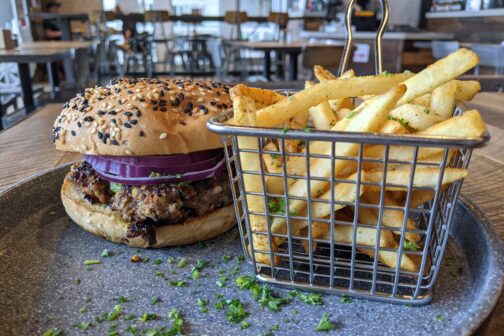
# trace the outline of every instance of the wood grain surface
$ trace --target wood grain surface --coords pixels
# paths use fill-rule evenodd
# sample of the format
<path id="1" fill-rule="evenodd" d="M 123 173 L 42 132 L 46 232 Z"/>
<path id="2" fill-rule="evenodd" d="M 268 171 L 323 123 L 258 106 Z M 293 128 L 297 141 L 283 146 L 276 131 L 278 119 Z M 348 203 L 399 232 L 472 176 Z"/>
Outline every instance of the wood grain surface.
<path id="1" fill-rule="evenodd" d="M 489 131 L 492 137 L 488 146 L 474 151 L 470 166 L 470 173 L 463 185 L 462 193 L 480 207 L 495 226 L 503 239 L 504 236 L 504 94 L 494 93 L 479 93 L 467 107 L 472 108 L 477 108 L 482 114 L 489 126 Z M 36 173 L 79 159 L 81 155 L 76 153 L 60 152 L 55 150 L 51 137 L 52 125 L 61 108 L 61 104 L 49 104 L 15 126 L 0 133 L 0 190 L 6 188 L 20 180 Z M 488 335 L 500 335 L 504 329 L 504 297 L 501 296 L 499 304 L 495 312 L 489 328 Z"/>

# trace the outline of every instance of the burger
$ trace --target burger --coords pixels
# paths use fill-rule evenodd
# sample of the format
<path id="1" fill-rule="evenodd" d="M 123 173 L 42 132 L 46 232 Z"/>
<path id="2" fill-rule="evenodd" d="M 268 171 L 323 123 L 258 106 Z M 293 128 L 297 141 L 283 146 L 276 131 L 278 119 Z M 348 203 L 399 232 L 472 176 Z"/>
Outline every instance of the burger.
<path id="1" fill-rule="evenodd" d="M 68 215 L 82 228 L 96 235 L 117 243 L 122 243 L 135 247 L 161 247 L 188 244 L 212 238 L 231 228 L 236 222 L 233 210 L 229 178 L 227 174 L 223 146 L 219 136 L 208 131 L 205 125 L 209 118 L 230 111 L 232 103 L 229 94 L 229 88 L 221 83 L 197 80 L 115 79 L 107 85 L 83 90 L 63 106 L 63 110 L 56 120 L 53 129 L 53 140 L 58 150 L 84 153 L 83 160 L 72 165 L 64 180 L 61 191 L 62 202 Z"/>

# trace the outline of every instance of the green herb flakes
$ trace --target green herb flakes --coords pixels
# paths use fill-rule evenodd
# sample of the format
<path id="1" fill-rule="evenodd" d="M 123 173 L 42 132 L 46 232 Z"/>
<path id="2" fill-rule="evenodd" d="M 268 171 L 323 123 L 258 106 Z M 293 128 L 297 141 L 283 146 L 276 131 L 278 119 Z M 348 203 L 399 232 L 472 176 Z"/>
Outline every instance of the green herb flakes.
<path id="1" fill-rule="evenodd" d="M 445 317 L 442 315 L 436 315 L 435 318 L 436 321 L 440 321 L 441 322 L 445 320 Z"/>
<path id="2" fill-rule="evenodd" d="M 250 322 L 246 321 L 242 321 L 240 324 L 240 328 L 241 330 L 249 328 L 251 326 Z"/>
<path id="3" fill-rule="evenodd" d="M 216 285 L 221 288 L 225 287 L 225 285 L 224 281 L 223 281 L 220 279 L 216 281 Z"/>
<path id="4" fill-rule="evenodd" d="M 164 278 L 165 276 L 165 274 L 164 273 L 160 271 L 156 271 L 155 274 L 157 277 L 161 277 Z"/>
<path id="5" fill-rule="evenodd" d="M 401 126 L 407 130 L 411 129 L 410 128 L 409 122 L 404 120 L 403 118 L 397 118 L 391 115 L 388 115 L 388 120 L 392 120 L 397 122 L 402 125 Z"/>
<path id="6" fill-rule="evenodd" d="M 124 320 L 131 321 L 129 320 L 133 320 L 137 317 L 133 314 L 127 314 L 124 316 Z"/>
<path id="7" fill-rule="evenodd" d="M 110 257 L 111 255 L 107 249 L 104 249 L 101 253 L 101 257 L 103 258 Z"/>
<path id="8" fill-rule="evenodd" d="M 119 304 L 118 304 L 113 307 L 113 308 L 106 316 L 106 320 L 111 321 L 116 320 L 120 315 L 122 311 L 122 306 Z"/>
<path id="9" fill-rule="evenodd" d="M 381 76 L 385 77 L 389 77 L 392 76 L 392 73 L 389 72 L 385 70 L 381 72 L 380 75 Z"/>
<path id="10" fill-rule="evenodd" d="M 288 127 L 284 127 L 282 130 L 282 133 L 285 134 L 289 131 L 289 128 Z"/>
<path id="11" fill-rule="evenodd" d="M 404 250 L 407 251 L 416 251 L 420 249 L 420 247 L 416 242 L 412 241 L 404 241 Z"/>
<path id="12" fill-rule="evenodd" d="M 182 257 L 184 258 L 181 258 L 177 264 L 178 269 L 179 268 L 183 268 L 187 265 L 187 261 L 186 258 Z"/>
<path id="13" fill-rule="evenodd" d="M 125 303 L 131 301 L 130 298 L 123 296 L 121 296 L 117 298 L 117 301 L 120 303 Z"/>
<path id="14" fill-rule="evenodd" d="M 340 303 L 352 303 L 352 299 L 349 297 L 345 295 L 342 295 L 340 298 Z"/>
<path id="15" fill-rule="evenodd" d="M 199 271 L 195 268 L 194 267 L 191 271 L 193 280 L 198 280 L 200 277 Z"/>
<path id="16" fill-rule="evenodd" d="M 308 133 L 312 130 L 308 127 L 304 127 L 303 130 L 304 132 Z"/>
<path id="17" fill-rule="evenodd" d="M 88 311 L 88 309 L 84 306 L 79 308 L 79 313 L 84 313 Z"/>
<path id="18" fill-rule="evenodd" d="M 285 199 L 283 198 L 268 197 L 268 210 L 270 214 L 286 215 L 285 214 Z"/>
<path id="19" fill-rule="evenodd" d="M 145 312 L 143 315 L 138 318 L 138 320 L 142 322 L 142 323 L 146 323 L 147 321 L 151 321 L 159 319 L 159 316 L 157 314 L 153 313 L 149 313 Z"/>
<path id="20" fill-rule="evenodd" d="M 89 328 L 93 326 L 91 322 L 82 322 L 73 325 L 74 327 L 84 331 L 89 329 Z"/>
<path id="21" fill-rule="evenodd" d="M 324 313 L 321 319 L 317 325 L 316 327 L 316 331 L 320 331 L 325 332 L 336 329 L 336 325 L 331 322 L 330 321 L 331 314 Z"/>
<path id="22" fill-rule="evenodd" d="M 101 261 L 99 260 L 85 260 L 84 263 L 84 265 L 92 265 L 101 264 Z"/>
<path id="23" fill-rule="evenodd" d="M 431 110 L 429 108 L 425 108 L 424 111 L 424 113 L 429 114 L 430 114 Z"/>
<path id="24" fill-rule="evenodd" d="M 206 307 L 208 304 L 208 300 L 204 300 L 200 298 L 198 298 L 197 301 L 198 306 L 202 307 Z"/>
<path id="25" fill-rule="evenodd" d="M 153 264 L 158 265 L 162 264 L 163 262 L 163 260 L 161 259 L 158 259 L 154 260 Z"/>
<path id="26" fill-rule="evenodd" d="M 152 297 L 150 301 L 151 305 L 154 305 L 161 302 L 161 299 L 158 297 Z"/>
<path id="27" fill-rule="evenodd" d="M 228 255 L 225 255 L 222 257 L 223 261 L 228 262 L 230 261 L 232 257 Z"/>
<path id="28" fill-rule="evenodd" d="M 42 335 L 43 336 L 63 336 L 63 331 L 57 328 L 49 328 L 51 329 L 47 329 Z"/>
<path id="29" fill-rule="evenodd" d="M 226 316 L 228 321 L 234 323 L 239 323 L 246 318 L 249 314 L 245 310 L 241 302 L 237 299 L 232 299 L 234 300 L 230 300 L 226 301 L 227 307 Z"/>
<path id="30" fill-rule="evenodd" d="M 168 317 L 173 320 L 173 324 L 170 330 L 168 330 L 167 335 L 183 335 L 184 333 L 183 328 L 184 322 L 180 313 L 176 308 L 173 308 L 171 312 L 169 313 Z"/>
<path id="31" fill-rule="evenodd" d="M 138 327 L 135 325 L 131 325 L 132 324 L 128 325 L 128 326 L 125 331 L 135 336 L 138 335 Z"/>
<path id="32" fill-rule="evenodd" d="M 314 294 L 309 294 L 297 293 L 297 298 L 298 296 L 299 300 L 305 303 L 312 305 L 322 305 L 323 303 L 322 299 L 321 294 L 317 294 L 313 293 Z"/>
<path id="33" fill-rule="evenodd" d="M 183 280 L 170 280 L 169 283 L 171 286 L 180 287 L 186 287 L 186 282 Z"/>
<path id="34" fill-rule="evenodd" d="M 168 257 L 167 259 L 167 263 L 171 264 L 174 263 L 175 259 L 172 257 Z"/>
<path id="35" fill-rule="evenodd" d="M 235 280 L 236 285 L 241 289 L 244 290 L 246 289 L 251 291 L 255 300 L 262 306 L 266 307 L 271 310 L 276 312 L 280 310 L 282 305 L 284 305 L 290 302 L 290 298 L 276 297 L 268 286 L 261 284 L 256 283 L 254 279 L 251 276 L 245 275 L 237 278 Z"/>
<path id="36" fill-rule="evenodd" d="M 74 285 L 80 285 L 81 283 L 81 279 L 79 278 L 77 279 L 76 279 L 74 283 L 76 284 Z"/>
<path id="37" fill-rule="evenodd" d="M 123 185 L 119 183 L 111 182 L 109 184 L 109 188 L 114 194 L 118 192 L 122 189 Z"/>

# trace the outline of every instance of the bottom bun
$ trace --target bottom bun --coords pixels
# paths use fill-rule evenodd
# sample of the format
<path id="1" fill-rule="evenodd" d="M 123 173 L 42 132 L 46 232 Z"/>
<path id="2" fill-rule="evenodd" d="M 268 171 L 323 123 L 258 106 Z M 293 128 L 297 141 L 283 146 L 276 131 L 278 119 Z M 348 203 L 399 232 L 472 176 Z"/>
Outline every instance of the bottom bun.
<path id="1" fill-rule="evenodd" d="M 71 182 L 69 179 L 65 178 L 61 191 L 62 202 L 68 215 L 80 226 L 87 231 L 104 238 L 113 242 L 126 244 L 132 247 L 140 247 L 144 248 L 151 247 L 156 248 L 170 246 L 178 246 L 197 242 L 213 238 L 223 233 L 231 228 L 236 224 L 236 220 L 233 207 L 232 205 L 225 206 L 205 215 L 199 217 L 191 218 L 180 224 L 171 224 L 158 227 L 155 228 L 155 242 L 150 242 L 145 238 L 141 236 L 130 238 L 127 237 L 128 228 L 130 224 L 117 215 L 109 208 L 101 204 L 91 204 L 84 198 L 84 194 L 81 187 Z"/>

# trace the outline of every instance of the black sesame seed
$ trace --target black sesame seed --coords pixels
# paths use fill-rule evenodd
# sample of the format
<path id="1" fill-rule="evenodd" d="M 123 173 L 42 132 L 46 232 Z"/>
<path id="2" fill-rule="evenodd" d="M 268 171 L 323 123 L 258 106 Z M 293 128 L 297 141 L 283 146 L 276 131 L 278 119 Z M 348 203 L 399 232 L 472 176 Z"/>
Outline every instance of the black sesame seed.
<path id="1" fill-rule="evenodd" d="M 179 123 L 184 126 L 186 125 L 186 123 L 182 121 L 179 122 Z"/>
<path id="2" fill-rule="evenodd" d="M 71 133 L 72 136 L 76 136 L 76 132 L 72 130 Z"/>
<path id="3" fill-rule="evenodd" d="M 130 111 L 124 113 L 124 114 L 129 117 L 131 117 L 133 115 L 132 112 L 128 112 Z"/>
<path id="4" fill-rule="evenodd" d="M 187 105 L 188 107 L 192 109 L 193 107 L 193 103 L 191 102 L 190 101 Z"/>
<path id="5" fill-rule="evenodd" d="M 107 142 L 107 137 L 105 136 L 104 135 L 101 139 L 104 144 L 108 143 Z"/>
<path id="6" fill-rule="evenodd" d="M 115 119 L 111 119 L 112 124 L 113 123 L 117 123 L 116 119 L 114 118 Z"/>
<path id="7" fill-rule="evenodd" d="M 228 105 L 226 104 L 222 104 L 223 108 L 227 109 L 228 107 Z"/>
<path id="8" fill-rule="evenodd" d="M 138 98 L 139 102 L 145 102 L 145 99 L 143 98 L 139 99 Z"/>
<path id="9" fill-rule="evenodd" d="M 94 118 L 90 116 L 86 116 L 83 120 L 87 122 L 91 122 L 95 119 Z"/>
<path id="10" fill-rule="evenodd" d="M 130 124 L 126 122 L 122 124 L 124 125 L 123 126 L 127 128 L 132 128 L 131 124 Z"/>
<path id="11" fill-rule="evenodd" d="M 151 104 L 155 105 L 159 102 L 157 100 L 151 100 Z"/>
<path id="12" fill-rule="evenodd" d="M 82 126 L 81 122 L 78 121 L 77 124 L 78 127 L 80 128 Z"/>
<path id="13" fill-rule="evenodd" d="M 103 132 L 102 134 L 99 130 L 97 134 L 99 139 L 102 139 L 103 137 Z"/>
<path id="14" fill-rule="evenodd" d="M 218 103 L 217 108 L 222 109 L 222 105 L 220 103 L 219 105 Z"/>
<path id="15" fill-rule="evenodd" d="M 167 103 L 165 99 L 161 99 L 160 101 L 159 99 L 159 105 L 161 106 L 165 106 L 166 104 Z"/>
<path id="16" fill-rule="evenodd" d="M 158 111 L 158 107 L 153 107 L 153 111 Z"/>
<path id="17" fill-rule="evenodd" d="M 216 102 L 213 101 L 209 103 L 212 105 L 213 106 L 217 105 L 216 104 Z"/>
<path id="18" fill-rule="evenodd" d="M 202 110 L 206 109 L 205 108 L 205 106 L 203 105 L 199 105 L 198 108 Z"/>
<path id="19" fill-rule="evenodd" d="M 181 91 L 178 95 L 178 96 L 182 101 L 184 99 L 184 95 Z"/>
<path id="20" fill-rule="evenodd" d="M 130 119 L 130 124 L 136 125 L 137 124 L 137 120 L 136 119 L 132 119 L 131 121 Z"/>
<path id="21" fill-rule="evenodd" d="M 101 116 L 105 115 L 106 112 L 102 110 L 100 110 L 99 109 L 98 114 Z"/>
<path id="22" fill-rule="evenodd" d="M 162 90 L 161 89 L 159 93 L 160 97 L 163 97 L 164 95 L 164 91 Z"/>
<path id="23" fill-rule="evenodd" d="M 109 133 L 105 133 L 105 137 L 106 139 L 110 138 L 110 134 Z"/>
<path id="24" fill-rule="evenodd" d="M 188 106 L 188 107 L 185 108 L 183 112 L 185 113 L 189 113 L 190 112 L 192 108 Z"/>
<path id="25" fill-rule="evenodd" d="M 111 144 L 112 142 L 112 145 L 114 145 L 118 146 L 119 144 L 116 140 L 112 140 Z"/>
<path id="26" fill-rule="evenodd" d="M 136 114 L 137 117 L 140 117 L 141 116 L 141 112 L 139 111 L 137 111 Z"/>
<path id="27" fill-rule="evenodd" d="M 158 109 L 162 112 L 167 112 L 167 109 L 165 107 L 161 107 Z"/>
<path id="28" fill-rule="evenodd" d="M 139 134 L 140 137 L 143 137 L 144 136 L 144 132 L 142 131 L 140 131 Z"/>
<path id="29" fill-rule="evenodd" d="M 134 92 L 130 90 L 128 90 L 127 93 L 129 94 L 133 94 Z"/>
<path id="30" fill-rule="evenodd" d="M 171 100 L 170 102 L 172 106 L 179 106 L 180 104 L 180 100 L 179 98 L 175 98 L 175 100 Z"/>

